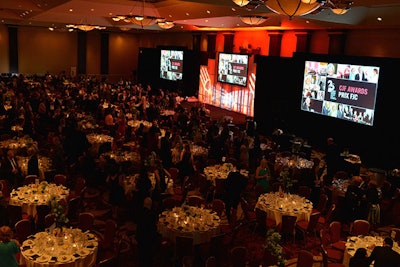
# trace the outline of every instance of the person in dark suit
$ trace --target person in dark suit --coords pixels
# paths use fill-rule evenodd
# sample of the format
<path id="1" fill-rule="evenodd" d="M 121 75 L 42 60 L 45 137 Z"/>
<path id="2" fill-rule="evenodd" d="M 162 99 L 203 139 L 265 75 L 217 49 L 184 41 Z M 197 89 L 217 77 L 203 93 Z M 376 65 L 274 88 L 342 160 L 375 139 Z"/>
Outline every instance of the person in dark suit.
<path id="1" fill-rule="evenodd" d="M 383 242 L 383 246 L 375 246 L 369 257 L 369 263 L 370 263 L 374 262 L 374 267 L 399 267 L 400 265 L 400 254 L 395 251 L 392 249 L 393 245 L 393 241 L 390 237 L 386 237 Z"/>
<path id="2" fill-rule="evenodd" d="M 27 150 L 28 155 L 29 157 L 28 162 L 27 175 L 35 175 L 39 176 L 39 164 L 38 157 L 36 151 L 34 147 L 29 147 Z"/>
<path id="3" fill-rule="evenodd" d="M 326 161 L 327 173 L 326 177 L 325 182 L 326 185 L 330 185 L 332 182 L 334 176 L 337 171 L 341 170 L 342 166 L 342 159 L 340 155 L 340 149 L 338 145 L 331 136 L 327 138 L 326 154 L 325 161 Z"/>
<path id="4" fill-rule="evenodd" d="M 159 234 L 157 230 L 157 225 L 158 217 L 152 208 L 152 200 L 150 197 L 146 197 L 143 202 L 143 207 L 140 213 L 137 225 L 136 232 L 136 240 L 138 245 L 139 265 L 141 267 L 149 267 L 153 266 L 153 262 L 154 250 L 159 239 Z"/>
<path id="5" fill-rule="evenodd" d="M 1 172 L 3 176 L 7 179 L 11 187 L 15 187 L 21 184 L 23 180 L 23 178 L 20 167 L 16 158 L 15 159 L 15 154 L 14 150 L 10 149 L 6 152 L 6 156 L 3 160 L 1 166 Z"/>
<path id="6" fill-rule="evenodd" d="M 236 171 L 237 172 L 230 172 L 227 178 L 225 185 L 225 194 L 224 199 L 226 211 L 226 215 L 229 222 L 231 221 L 231 209 L 237 209 L 238 206 L 240 202 L 241 193 L 245 188 L 247 184 L 247 179 L 240 172 Z"/>

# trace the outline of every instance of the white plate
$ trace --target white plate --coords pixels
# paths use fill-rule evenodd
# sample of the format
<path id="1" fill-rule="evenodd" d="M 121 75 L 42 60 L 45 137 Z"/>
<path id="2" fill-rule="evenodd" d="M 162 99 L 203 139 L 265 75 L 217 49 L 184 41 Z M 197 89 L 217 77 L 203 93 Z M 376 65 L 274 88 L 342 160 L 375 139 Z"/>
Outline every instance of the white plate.
<path id="1" fill-rule="evenodd" d="M 23 252 L 23 253 L 28 256 L 31 256 L 35 254 L 37 252 L 33 251 L 35 250 L 29 249 Z"/>
<path id="2" fill-rule="evenodd" d="M 57 261 L 63 263 L 68 262 L 72 260 L 72 257 L 68 255 L 65 255 L 57 257 Z"/>
<path id="3" fill-rule="evenodd" d="M 42 255 L 40 256 L 36 259 L 37 262 L 42 263 L 49 262 L 51 258 L 50 256 Z"/>
<path id="4" fill-rule="evenodd" d="M 83 248 L 77 252 L 77 253 L 82 256 L 86 256 L 91 252 L 87 249 Z"/>

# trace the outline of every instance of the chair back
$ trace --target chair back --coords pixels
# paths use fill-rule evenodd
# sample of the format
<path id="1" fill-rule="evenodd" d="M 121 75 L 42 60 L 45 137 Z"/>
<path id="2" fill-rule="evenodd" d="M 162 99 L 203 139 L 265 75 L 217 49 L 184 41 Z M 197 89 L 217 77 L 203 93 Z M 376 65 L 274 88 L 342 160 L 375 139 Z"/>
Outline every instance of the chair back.
<path id="1" fill-rule="evenodd" d="M 6 208 L 7 213 L 10 226 L 15 227 L 15 224 L 19 221 L 23 219 L 22 212 L 22 207 L 17 205 L 8 205 Z"/>
<path id="2" fill-rule="evenodd" d="M 226 256 L 225 252 L 226 246 L 224 243 L 224 240 L 227 234 L 225 233 L 221 233 L 223 234 L 218 234 L 214 236 L 211 237 L 210 244 L 210 256 L 215 256 L 217 260 L 224 259 L 224 256 Z"/>
<path id="3" fill-rule="evenodd" d="M 221 218 L 223 215 L 225 211 L 225 202 L 223 200 L 219 199 L 216 198 L 211 201 L 210 206 L 211 210 L 212 210 L 217 213 L 217 215 Z"/>
<path id="4" fill-rule="evenodd" d="M 27 238 L 27 237 L 33 233 L 31 220 L 27 219 L 22 219 L 15 224 L 15 234 L 17 239 L 20 243 L 21 245 Z"/>
<path id="5" fill-rule="evenodd" d="M 179 184 L 179 169 L 175 167 L 170 167 L 168 171 L 170 173 L 172 181 L 173 181 L 175 187 L 176 186 Z"/>
<path id="6" fill-rule="evenodd" d="M 313 255 L 310 251 L 306 250 L 300 250 L 298 254 L 297 265 L 297 267 L 312 267 L 314 263 L 314 260 Z"/>
<path id="7" fill-rule="evenodd" d="M 266 225 L 267 217 L 267 212 L 258 208 L 255 209 L 255 210 L 257 225 L 256 230 L 263 235 L 265 235 L 267 231 L 267 223 Z"/>
<path id="8" fill-rule="evenodd" d="M 53 213 L 49 213 L 51 214 L 47 214 L 45 217 L 45 222 L 44 227 L 47 228 L 51 227 L 55 222 L 55 214 Z"/>
<path id="9" fill-rule="evenodd" d="M 38 177 L 40 176 L 34 175 L 29 175 L 25 176 L 25 177 L 22 184 L 25 185 L 27 185 L 35 183 L 35 180 L 40 178 Z"/>
<path id="10" fill-rule="evenodd" d="M 193 237 L 183 236 L 176 236 L 175 241 L 175 260 L 179 262 L 181 262 L 184 256 L 194 256 L 194 241 Z"/>
<path id="11" fill-rule="evenodd" d="M 201 207 L 206 204 L 206 203 L 205 199 L 199 196 L 191 195 L 193 196 L 187 196 L 186 199 L 186 204 L 190 206 Z"/>
<path id="12" fill-rule="evenodd" d="M 354 221 L 351 230 L 351 234 L 355 236 L 361 235 L 365 235 L 364 236 L 369 234 L 370 226 L 370 225 L 369 221 L 360 219 Z"/>
<path id="13" fill-rule="evenodd" d="M 66 185 L 67 180 L 67 176 L 64 174 L 55 174 L 53 178 L 55 184 L 58 185 Z"/>
<path id="14" fill-rule="evenodd" d="M 49 205 L 43 204 L 41 205 L 37 205 L 36 208 L 36 218 L 35 223 L 36 231 L 42 231 L 46 228 L 45 225 L 45 216 L 51 213 L 51 208 Z"/>
<path id="15" fill-rule="evenodd" d="M 209 256 L 206 261 L 205 266 L 206 267 L 217 267 L 217 261 L 215 257 L 213 256 Z"/>
<path id="16" fill-rule="evenodd" d="M 280 230 L 280 234 L 285 238 L 289 236 L 293 237 L 293 241 L 295 238 L 295 229 L 297 218 L 296 216 L 290 215 L 282 215 L 282 220 Z"/>
<path id="17" fill-rule="evenodd" d="M 82 230 L 84 232 L 93 229 L 95 217 L 92 213 L 88 212 L 81 212 L 79 215 L 79 219 L 78 228 Z"/>
<path id="18" fill-rule="evenodd" d="M 233 247 L 230 252 L 231 257 L 231 265 L 229 266 L 236 267 L 244 267 L 246 266 L 247 256 L 247 248 L 244 246 L 235 246 L 237 247 Z"/>
<path id="19" fill-rule="evenodd" d="M 1 179 L 0 182 L 0 191 L 2 192 L 3 196 L 8 203 L 8 199 L 9 201 L 11 191 L 9 183 L 7 180 Z"/>
<path id="20" fill-rule="evenodd" d="M 68 218 L 71 223 L 77 223 L 79 220 L 79 216 L 81 205 L 81 198 L 82 197 L 78 196 L 68 200 L 68 204 L 67 215 Z"/>
<path id="21" fill-rule="evenodd" d="M 321 215 L 321 213 L 319 212 L 315 212 L 310 215 L 310 219 L 308 223 L 307 230 L 308 233 L 313 233 L 311 232 L 315 231 L 319 218 Z"/>
<path id="22" fill-rule="evenodd" d="M 105 222 L 105 226 L 102 243 L 102 248 L 107 249 L 114 249 L 115 243 L 114 244 L 117 231 L 117 224 L 114 220 L 110 219 L 109 219 Z"/>
<path id="23" fill-rule="evenodd" d="M 179 200 L 176 199 L 172 197 L 167 197 L 162 200 L 162 210 L 170 210 L 175 207 L 180 206 L 180 204 Z"/>
<path id="24" fill-rule="evenodd" d="M 326 224 L 327 224 L 331 223 L 332 217 L 334 212 L 336 208 L 336 204 L 334 203 L 332 203 L 329 208 L 327 212 L 323 218 L 323 222 L 321 223 Z M 321 222 L 321 219 L 320 220 Z"/>
<path id="25" fill-rule="evenodd" d="M 214 197 L 215 198 L 222 198 L 225 194 L 226 190 L 225 189 L 226 179 L 218 178 L 215 179 Z"/>
<path id="26" fill-rule="evenodd" d="M 334 221 L 329 224 L 330 239 L 332 243 L 333 243 L 337 242 L 341 240 L 341 230 L 342 232 L 341 226 L 341 222 L 337 221 Z"/>
<path id="27" fill-rule="evenodd" d="M 316 209 L 317 210 L 322 214 L 324 214 L 325 210 L 327 206 L 328 202 L 329 199 L 327 194 L 323 193 L 321 193 L 319 199 Z"/>

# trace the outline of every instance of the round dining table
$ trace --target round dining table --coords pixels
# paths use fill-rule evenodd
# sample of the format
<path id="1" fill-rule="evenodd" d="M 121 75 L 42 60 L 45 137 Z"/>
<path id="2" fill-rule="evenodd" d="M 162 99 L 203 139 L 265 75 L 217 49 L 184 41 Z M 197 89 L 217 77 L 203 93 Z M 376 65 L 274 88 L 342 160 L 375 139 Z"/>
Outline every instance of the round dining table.
<path id="1" fill-rule="evenodd" d="M 40 183 L 35 183 L 23 186 L 17 188 L 12 190 L 10 194 L 9 205 L 15 205 L 22 206 L 22 211 L 30 216 L 35 217 L 36 215 L 36 207 L 39 205 L 46 205 L 53 197 L 57 200 L 66 200 L 69 194 L 69 189 L 62 185 L 57 185 L 53 183 L 48 183 L 44 181 Z"/>
<path id="2" fill-rule="evenodd" d="M 88 232 L 82 232 L 82 230 L 77 228 L 56 228 L 50 231 L 39 232 L 31 236 L 21 244 L 21 252 L 20 263 L 24 264 L 28 267 L 45 267 L 49 266 L 66 267 L 86 267 L 95 266 L 96 262 L 98 247 L 98 240 L 95 234 Z"/>
<path id="3" fill-rule="evenodd" d="M 382 246 L 383 244 L 384 237 L 380 236 L 351 236 L 347 238 L 345 252 L 343 258 L 343 264 L 347 267 L 349 266 L 349 262 L 351 257 L 354 256 L 355 253 L 358 248 L 366 248 L 368 257 L 370 255 L 372 251 L 374 246 Z M 399 245 L 395 242 L 394 241 L 392 249 L 398 253 L 400 253 L 400 249 Z M 374 266 L 372 262 L 371 266 Z"/>
<path id="4" fill-rule="evenodd" d="M 305 220 L 309 221 L 312 211 L 313 207 L 313 203 L 309 200 L 296 194 L 273 192 L 260 195 L 256 204 L 255 207 L 266 212 L 268 217 L 275 220 L 276 224 L 282 223 L 282 215 L 291 215 L 296 216 L 298 221 L 301 220 Z"/>
<path id="5" fill-rule="evenodd" d="M 160 214 L 158 224 L 158 232 L 164 237 L 174 242 L 177 236 L 185 236 L 192 237 L 194 245 L 210 242 L 211 238 L 220 232 L 220 219 L 218 215 L 210 209 L 200 208 L 192 206 L 185 206 L 179 207 L 174 207 L 173 209 L 164 211 Z"/>
<path id="6" fill-rule="evenodd" d="M 227 179 L 228 176 L 230 172 L 236 172 L 237 168 L 231 163 L 225 163 L 221 164 L 218 164 L 205 167 L 203 171 L 208 181 L 209 179 L 213 184 L 214 185 L 216 184 L 215 180 L 218 179 Z M 246 170 L 240 170 L 240 173 L 246 177 L 247 179 L 249 172 Z"/>

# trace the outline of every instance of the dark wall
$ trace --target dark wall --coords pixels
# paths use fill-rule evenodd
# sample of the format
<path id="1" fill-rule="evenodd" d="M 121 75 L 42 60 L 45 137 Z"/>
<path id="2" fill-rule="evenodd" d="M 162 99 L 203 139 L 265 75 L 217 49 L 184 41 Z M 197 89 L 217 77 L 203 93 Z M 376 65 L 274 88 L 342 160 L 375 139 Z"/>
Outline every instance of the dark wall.
<path id="1" fill-rule="evenodd" d="M 144 85 L 150 85 L 154 88 L 162 88 L 171 91 L 180 92 L 186 96 L 193 96 L 197 94 L 199 83 L 199 76 L 201 57 L 200 52 L 183 49 L 182 47 L 163 47 L 161 48 L 174 49 L 180 49 L 184 50 L 183 73 L 183 77 L 182 81 L 169 81 L 160 78 L 160 53 L 161 47 L 157 48 L 139 48 L 138 65 L 138 82 Z"/>
<path id="2" fill-rule="evenodd" d="M 396 128 L 399 115 L 398 110 L 399 106 L 400 92 L 397 88 L 398 79 L 397 68 L 400 63 L 399 59 L 355 57 L 346 57 L 319 55 L 296 54 L 293 58 L 270 57 L 264 56 L 259 57 L 257 63 L 257 75 L 255 105 L 255 118 L 259 131 L 269 134 L 276 128 L 280 128 L 286 132 L 306 139 L 312 146 L 323 148 L 327 137 L 332 136 L 342 148 L 350 148 L 350 153 L 359 154 L 363 162 L 371 166 L 387 169 L 396 167 L 400 164 L 398 154 L 400 150 L 400 142 Z M 303 85 L 304 63 L 305 59 L 332 62 L 354 64 L 380 66 L 380 73 L 375 110 L 374 126 L 362 125 L 317 114 L 301 111 L 300 107 Z"/>

